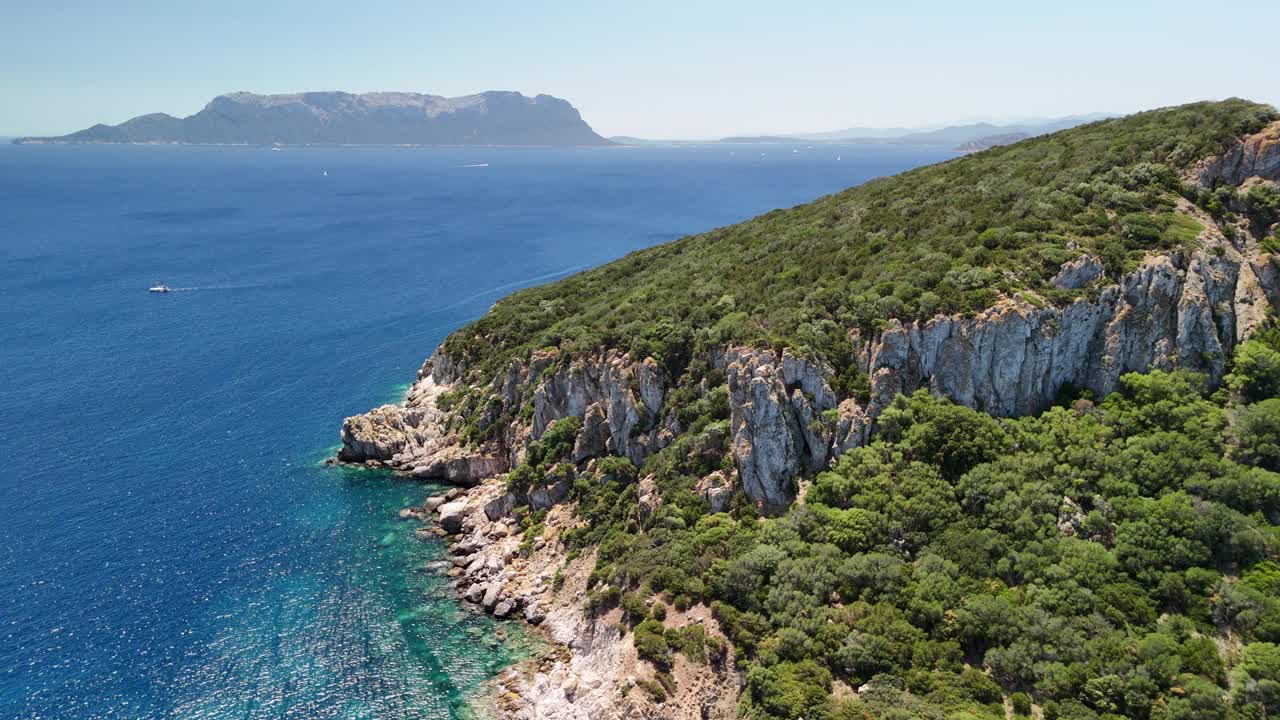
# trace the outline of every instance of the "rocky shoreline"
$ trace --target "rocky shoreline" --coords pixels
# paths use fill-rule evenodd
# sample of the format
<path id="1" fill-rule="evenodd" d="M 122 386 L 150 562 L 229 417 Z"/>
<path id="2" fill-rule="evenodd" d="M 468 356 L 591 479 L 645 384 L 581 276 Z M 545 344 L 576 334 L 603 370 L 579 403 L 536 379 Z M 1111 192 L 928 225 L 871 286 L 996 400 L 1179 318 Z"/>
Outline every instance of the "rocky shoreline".
<path id="1" fill-rule="evenodd" d="M 597 614 L 587 606 L 589 577 L 595 565 L 595 553 L 572 554 L 559 539 L 563 531 L 577 524 L 572 505 L 563 503 L 549 508 L 539 533 L 523 533 L 507 514 L 505 477 L 495 477 L 471 488 L 455 487 L 400 511 L 400 518 L 423 523 L 414 535 L 426 541 L 441 538 L 448 544 L 447 559 L 434 562 L 428 569 L 447 575 L 460 601 L 468 608 L 503 619 L 524 621 L 549 644 L 548 652 L 509 668 L 491 681 L 489 690 L 478 694 L 485 704 L 477 710 L 485 715 L 518 720 L 596 720 L 618 718 L 733 718 L 740 682 L 730 651 L 710 656 L 703 663 L 677 657 L 671 673 L 676 679 L 676 690 L 659 702 L 642 687 L 653 682 L 654 668 L 640 660 L 617 607 Z M 667 627 L 701 626 L 707 635 L 724 639 L 708 608 L 700 605 L 667 614 Z"/>

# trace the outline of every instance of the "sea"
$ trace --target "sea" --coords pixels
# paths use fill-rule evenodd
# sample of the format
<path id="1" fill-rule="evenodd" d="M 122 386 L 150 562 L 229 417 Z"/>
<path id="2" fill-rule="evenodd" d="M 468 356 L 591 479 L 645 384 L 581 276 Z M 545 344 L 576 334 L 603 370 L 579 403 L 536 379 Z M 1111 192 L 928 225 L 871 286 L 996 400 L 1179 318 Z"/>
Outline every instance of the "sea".
<path id="1" fill-rule="evenodd" d="M 727 145 L 570 149 L 332 147 L 0 146 L 0 544 L 0 717 L 32 720 L 469 718 L 487 678 L 539 650 L 539 641 L 517 623 L 496 622 L 461 606 L 429 564 L 444 557 L 440 541 L 419 541 L 397 511 L 441 489 L 376 472 L 327 466 L 343 417 L 401 399 L 420 364 L 444 337 L 517 288 L 550 281 L 652 245 L 807 201 L 873 178 L 954 156 L 949 150 L 875 145 Z M 147 292 L 155 282 L 175 288 L 165 295 Z"/>

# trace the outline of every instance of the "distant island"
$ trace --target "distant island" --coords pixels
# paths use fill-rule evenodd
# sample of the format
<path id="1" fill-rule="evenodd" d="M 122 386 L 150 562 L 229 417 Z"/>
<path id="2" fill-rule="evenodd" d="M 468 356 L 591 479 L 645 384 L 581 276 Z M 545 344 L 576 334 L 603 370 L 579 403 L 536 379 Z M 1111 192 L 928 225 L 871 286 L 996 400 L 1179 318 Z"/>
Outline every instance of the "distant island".
<path id="1" fill-rule="evenodd" d="M 596 133 L 568 101 L 545 94 L 529 97 L 517 92 L 493 91 L 453 98 L 413 93 L 387 92 L 356 94 L 334 91 L 268 95 L 240 92 L 217 96 L 200 111 L 184 119 L 158 112 L 140 116 L 115 126 L 101 124 L 67 135 L 52 137 L 21 137 L 12 141 L 19 144 L 70 143 L 294 145 L 480 145 L 503 146 L 597 146 L 614 144 Z"/>

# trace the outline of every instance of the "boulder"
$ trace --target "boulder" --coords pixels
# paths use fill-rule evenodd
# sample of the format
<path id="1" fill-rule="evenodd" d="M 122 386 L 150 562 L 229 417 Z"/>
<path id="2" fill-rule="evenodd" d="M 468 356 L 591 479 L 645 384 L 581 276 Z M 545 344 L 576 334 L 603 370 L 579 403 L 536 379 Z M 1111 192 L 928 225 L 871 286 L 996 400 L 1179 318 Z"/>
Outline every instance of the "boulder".
<path id="1" fill-rule="evenodd" d="M 414 466 L 409 472 L 415 478 L 434 481 L 443 481 L 468 487 L 477 485 L 484 479 L 507 471 L 510 467 L 503 457 L 488 455 L 463 453 L 456 448 L 451 447 L 443 451 L 429 456 Z"/>
<path id="2" fill-rule="evenodd" d="M 439 507 L 439 524 L 442 529 L 451 534 L 455 534 L 461 531 L 466 516 L 467 504 L 464 499 L 447 503 Z"/>
<path id="3" fill-rule="evenodd" d="M 494 616 L 500 618 L 505 618 L 511 615 L 516 605 L 509 599 L 504 599 L 497 602 L 493 609 Z"/>
<path id="4" fill-rule="evenodd" d="M 454 544 L 448 549 L 448 554 L 456 556 L 470 556 L 479 550 L 479 545 L 473 540 L 465 540 Z"/>
<path id="5" fill-rule="evenodd" d="M 481 605 L 487 610 L 492 611 L 495 607 L 501 594 L 502 588 L 501 582 L 491 582 L 485 589 L 481 601 Z"/>
<path id="6" fill-rule="evenodd" d="M 566 478 L 546 487 L 532 488 L 527 495 L 527 503 L 531 511 L 536 511 L 550 508 L 567 498 L 572 488 L 573 482 L 572 478 Z"/>
<path id="7" fill-rule="evenodd" d="M 526 621 L 533 625 L 539 625 L 545 620 L 546 614 L 541 608 L 537 602 L 526 604 L 524 610 L 524 617 Z"/>
<path id="8" fill-rule="evenodd" d="M 733 483 L 731 479 L 726 477 L 722 471 L 716 471 L 701 479 L 695 486 L 695 491 L 710 507 L 711 512 L 715 513 L 727 511 L 733 491 Z"/>
<path id="9" fill-rule="evenodd" d="M 405 408 L 392 405 L 384 405 L 364 414 L 345 418 L 339 435 L 343 445 L 337 456 L 339 460 L 346 462 L 387 461 L 405 449 L 410 442 L 408 434 L 411 421 L 407 421 Z"/>
<path id="10" fill-rule="evenodd" d="M 485 504 L 483 509 L 486 517 L 491 521 L 496 521 L 502 518 L 510 516 L 516 506 L 517 500 L 516 496 L 510 492 L 506 492 L 489 501 Z"/>

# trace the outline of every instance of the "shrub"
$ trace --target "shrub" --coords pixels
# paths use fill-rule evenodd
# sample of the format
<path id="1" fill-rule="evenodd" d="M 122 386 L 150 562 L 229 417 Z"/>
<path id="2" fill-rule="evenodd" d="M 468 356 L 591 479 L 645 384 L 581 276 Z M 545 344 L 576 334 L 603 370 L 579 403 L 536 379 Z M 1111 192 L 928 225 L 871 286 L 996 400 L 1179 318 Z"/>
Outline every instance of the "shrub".
<path id="1" fill-rule="evenodd" d="M 658 621 L 650 619 L 637 624 L 633 631 L 633 641 L 639 657 L 651 663 L 659 669 L 667 669 L 670 665 L 670 647 L 665 637 L 663 625 Z"/>

